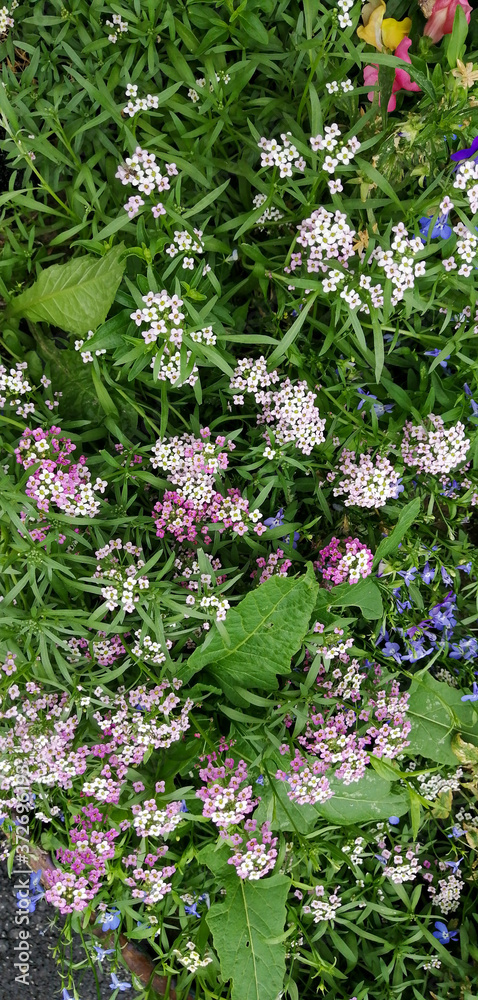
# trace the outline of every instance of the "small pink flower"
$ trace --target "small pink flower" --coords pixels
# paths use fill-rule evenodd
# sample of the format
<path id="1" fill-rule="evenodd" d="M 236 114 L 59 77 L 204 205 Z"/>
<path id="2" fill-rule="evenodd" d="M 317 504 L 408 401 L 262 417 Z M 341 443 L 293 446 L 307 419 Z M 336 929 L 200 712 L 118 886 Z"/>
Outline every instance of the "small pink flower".
<path id="1" fill-rule="evenodd" d="M 458 6 L 461 6 L 465 14 L 467 22 L 469 25 L 472 8 L 467 0 L 435 0 L 432 12 L 428 20 L 424 30 L 424 35 L 430 37 L 435 44 L 439 42 L 444 36 L 452 33 L 455 14 Z"/>
<path id="2" fill-rule="evenodd" d="M 396 107 L 396 99 L 395 94 L 401 90 L 419 92 L 421 88 L 416 83 L 412 81 L 408 73 L 401 68 L 397 68 L 395 72 L 395 76 L 392 89 L 392 94 L 388 102 L 387 111 L 390 112 L 394 111 Z M 377 83 L 379 74 L 378 65 L 375 64 L 364 67 L 364 84 L 373 86 Z M 394 55 L 398 58 L 411 64 L 411 60 L 408 54 L 408 50 L 411 44 L 411 39 L 405 37 L 395 51 Z M 375 93 L 373 91 L 367 94 L 369 100 L 372 101 Z M 443 0 L 437 0 L 439 4 Z"/>

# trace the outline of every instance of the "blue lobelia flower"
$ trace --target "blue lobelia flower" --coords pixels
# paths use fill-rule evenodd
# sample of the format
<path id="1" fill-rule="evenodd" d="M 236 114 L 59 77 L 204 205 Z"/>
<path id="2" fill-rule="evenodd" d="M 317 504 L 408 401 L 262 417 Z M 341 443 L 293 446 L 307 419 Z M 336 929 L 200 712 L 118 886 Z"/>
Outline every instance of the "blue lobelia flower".
<path id="1" fill-rule="evenodd" d="M 441 570 L 441 574 L 443 582 L 447 585 L 451 585 L 453 583 L 452 579 L 445 568 L 442 565 Z"/>
<path id="2" fill-rule="evenodd" d="M 447 944 L 451 941 L 455 940 L 458 936 L 458 931 L 456 930 L 449 931 L 446 925 L 441 921 L 436 921 L 434 925 L 436 929 L 433 933 L 433 935 L 439 942 L 443 944 Z"/>
<path id="3" fill-rule="evenodd" d="M 98 961 L 102 961 L 106 955 L 114 953 L 116 949 L 104 949 L 99 945 L 93 945 Z"/>
<path id="4" fill-rule="evenodd" d="M 284 509 L 280 508 L 275 517 L 265 519 L 263 523 L 271 529 L 282 525 L 284 521 Z M 300 537 L 300 532 L 294 532 L 292 548 L 297 549 L 297 542 Z M 289 544 L 290 540 L 290 535 L 282 536 L 286 544 Z"/>
<path id="5" fill-rule="evenodd" d="M 402 576 L 406 585 L 408 586 L 414 582 L 416 575 L 418 571 L 417 567 L 413 566 L 408 569 L 409 570 L 403 571 L 399 571 L 398 575 Z"/>
<path id="6" fill-rule="evenodd" d="M 389 824 L 394 825 L 398 825 L 400 821 L 399 817 L 395 816 L 390 816 L 388 819 Z"/>
<path id="7" fill-rule="evenodd" d="M 435 575 L 436 569 L 430 567 L 428 560 L 425 565 L 421 575 L 422 581 L 426 584 L 430 584 L 433 580 Z"/>
<path id="8" fill-rule="evenodd" d="M 461 701 L 465 701 L 478 702 L 478 684 L 475 682 L 473 682 L 473 689 L 472 693 L 461 697 Z"/>
<path id="9" fill-rule="evenodd" d="M 449 861 L 448 861 L 444 863 L 452 869 L 452 874 L 455 875 L 457 870 L 458 870 L 459 866 L 463 860 L 462 856 L 457 862 Z"/>
<path id="10" fill-rule="evenodd" d="M 399 644 L 387 641 L 384 646 L 382 651 L 384 656 L 389 657 L 393 657 L 399 664 L 401 661 L 400 648 Z"/>
<path id="11" fill-rule="evenodd" d="M 434 224 L 431 232 L 429 235 L 429 230 L 433 220 L 433 217 L 421 217 L 419 221 L 419 227 L 423 243 L 425 243 L 428 236 L 432 239 L 438 238 L 447 239 L 452 235 L 452 229 L 447 223 L 448 217 L 448 213 L 445 214 L 439 215 Z"/>
<path id="12" fill-rule="evenodd" d="M 452 645 L 448 657 L 455 659 L 461 659 L 462 657 L 466 660 L 474 659 L 478 653 L 478 642 L 474 637 L 468 636 L 463 639 L 458 643 Z M 475 700 L 471 697 L 470 695 L 470 700 Z"/>
<path id="13" fill-rule="evenodd" d="M 116 907 L 111 910 L 106 912 L 98 917 L 103 931 L 115 930 L 121 923 L 120 912 Z"/>
<path id="14" fill-rule="evenodd" d="M 435 348 L 424 352 L 425 356 L 437 357 L 441 352 L 439 348 Z M 449 354 L 446 358 L 440 361 L 439 364 L 442 368 L 447 369 L 447 361 L 450 357 Z"/>
<path id="15" fill-rule="evenodd" d="M 199 919 L 201 919 L 201 915 L 197 912 L 197 902 L 192 903 L 194 904 L 184 906 L 184 911 L 186 915 L 193 915 Z"/>
<path id="16" fill-rule="evenodd" d="M 71 996 L 68 989 L 67 988 L 63 988 L 62 993 L 62 1000 L 74 1000 L 74 997 Z"/>
<path id="17" fill-rule="evenodd" d="M 459 570 L 463 570 L 465 573 L 470 574 L 472 569 L 472 563 L 471 561 L 467 563 L 456 567 Z"/>
<path id="18" fill-rule="evenodd" d="M 40 869 L 35 872 L 31 872 L 30 877 L 30 883 L 29 887 L 31 892 L 35 891 L 39 892 L 43 894 L 43 891 L 41 887 L 42 870 Z"/>
<path id="19" fill-rule="evenodd" d="M 461 161 L 474 158 L 478 152 L 478 135 L 473 141 L 470 147 L 467 148 L 454 153 L 450 155 L 450 159 L 458 163 Z"/>
<path id="20" fill-rule="evenodd" d="M 111 972 L 111 978 L 110 989 L 118 989 L 121 993 L 131 988 L 131 984 L 128 982 L 120 982 L 115 974 Z"/>

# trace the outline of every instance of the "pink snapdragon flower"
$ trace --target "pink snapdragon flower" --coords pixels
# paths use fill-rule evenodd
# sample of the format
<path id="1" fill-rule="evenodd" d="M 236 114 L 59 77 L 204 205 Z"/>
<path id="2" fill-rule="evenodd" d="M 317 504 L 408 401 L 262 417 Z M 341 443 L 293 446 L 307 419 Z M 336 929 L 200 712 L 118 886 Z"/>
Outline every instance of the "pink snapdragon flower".
<path id="1" fill-rule="evenodd" d="M 396 99 L 395 94 L 401 90 L 419 92 L 421 88 L 416 83 L 412 81 L 407 71 L 403 70 L 401 67 L 397 67 L 392 88 L 392 93 L 387 106 L 387 111 L 390 112 L 394 111 L 396 107 Z M 378 82 L 379 69 L 377 63 L 364 67 L 364 84 L 373 86 Z M 400 43 L 395 51 L 394 55 L 398 58 L 411 64 L 411 60 L 408 54 L 408 50 L 411 44 L 411 39 L 405 37 Z M 374 92 L 372 91 L 367 94 L 369 100 L 372 101 L 374 97 Z"/>
<path id="2" fill-rule="evenodd" d="M 468 24 L 470 23 L 470 19 L 472 8 L 467 0 L 436 0 L 424 30 L 424 35 L 429 37 L 436 45 L 444 36 L 452 33 L 455 14 L 458 6 L 462 7 Z"/>

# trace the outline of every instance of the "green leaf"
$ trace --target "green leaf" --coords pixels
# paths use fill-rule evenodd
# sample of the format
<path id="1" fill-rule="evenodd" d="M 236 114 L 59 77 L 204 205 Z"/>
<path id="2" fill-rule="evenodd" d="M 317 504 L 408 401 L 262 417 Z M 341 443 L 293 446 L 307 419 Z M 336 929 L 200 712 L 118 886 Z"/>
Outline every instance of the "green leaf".
<path id="1" fill-rule="evenodd" d="M 379 820 L 392 815 L 400 816 L 405 814 L 409 807 L 409 800 L 405 791 L 393 792 L 391 782 L 383 778 L 374 771 L 366 771 L 365 775 L 356 783 L 345 786 L 342 782 L 332 778 L 330 784 L 335 793 L 332 799 L 315 807 L 318 813 L 329 822 L 345 825 L 350 824 L 359 824 L 374 820 Z"/>
<path id="2" fill-rule="evenodd" d="M 229 645 L 215 626 L 208 643 L 196 649 L 188 661 L 188 668 L 193 668 L 194 672 L 206 668 L 213 674 L 219 684 L 238 685 L 244 688 L 260 688 L 266 692 L 277 688 L 277 674 L 289 674 L 291 658 L 298 649 L 306 633 L 318 590 L 318 585 L 310 565 L 306 574 L 297 580 L 274 576 L 246 596 L 236 607 L 228 612 L 226 623 Z"/>
<path id="3" fill-rule="evenodd" d="M 222 879 L 226 891 L 226 899 L 222 904 L 212 904 L 206 918 L 213 935 L 214 945 L 219 956 L 222 976 L 227 980 L 232 980 L 232 1000 L 275 1000 L 281 990 L 285 974 L 286 941 L 277 941 L 283 933 L 286 916 L 285 904 L 290 885 L 290 880 L 283 875 L 277 875 L 258 881 L 242 880 L 233 872 Z"/>
<path id="4" fill-rule="evenodd" d="M 397 523 L 391 534 L 382 540 L 376 551 L 373 566 L 375 568 L 379 565 L 380 561 L 397 550 L 399 544 L 419 514 L 421 505 L 420 498 L 416 497 L 402 509 Z"/>
<path id="5" fill-rule="evenodd" d="M 121 244 L 108 251 L 101 259 L 91 254 L 73 259 L 66 264 L 54 265 L 43 270 L 34 284 L 12 300 L 8 308 L 8 315 L 21 315 L 32 321 L 43 321 L 81 337 L 104 322 L 113 302 L 123 274 L 124 264 L 120 259 L 125 248 Z"/>
<path id="6" fill-rule="evenodd" d="M 446 57 L 451 70 L 457 65 L 457 59 L 461 57 L 464 45 L 468 32 L 468 25 L 465 12 L 460 4 L 456 7 L 453 23 L 452 34 L 446 37 L 445 47 Z"/>
<path id="7" fill-rule="evenodd" d="M 331 593 L 327 603 L 329 607 L 337 606 L 344 607 L 354 605 L 359 607 L 363 616 L 368 620 L 372 620 L 381 618 L 383 611 L 382 601 L 380 591 L 373 581 L 368 578 L 351 585 L 347 583 L 335 587 Z"/>
<path id="8" fill-rule="evenodd" d="M 473 710 L 470 704 L 461 702 L 461 693 L 446 683 L 435 680 L 427 671 L 426 667 L 414 676 L 410 689 L 410 697 L 407 712 L 407 716 L 412 724 L 410 739 L 409 753 L 422 755 L 432 761 L 456 766 L 456 757 L 453 751 L 452 736 L 455 731 L 461 728 L 472 729 L 475 720 Z"/>

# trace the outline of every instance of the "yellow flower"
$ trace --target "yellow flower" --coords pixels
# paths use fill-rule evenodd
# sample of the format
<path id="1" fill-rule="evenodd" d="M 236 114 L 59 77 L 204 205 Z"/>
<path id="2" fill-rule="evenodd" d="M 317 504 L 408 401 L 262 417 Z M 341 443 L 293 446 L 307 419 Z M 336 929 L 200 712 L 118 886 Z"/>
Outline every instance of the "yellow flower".
<path id="1" fill-rule="evenodd" d="M 384 48 L 390 51 L 394 51 L 403 39 L 409 34 L 412 24 L 411 19 L 407 17 L 400 22 L 393 18 L 384 18 L 386 11 L 385 0 L 371 0 L 363 6 L 362 15 L 364 26 L 357 28 L 357 36 L 381 52 Z"/>

